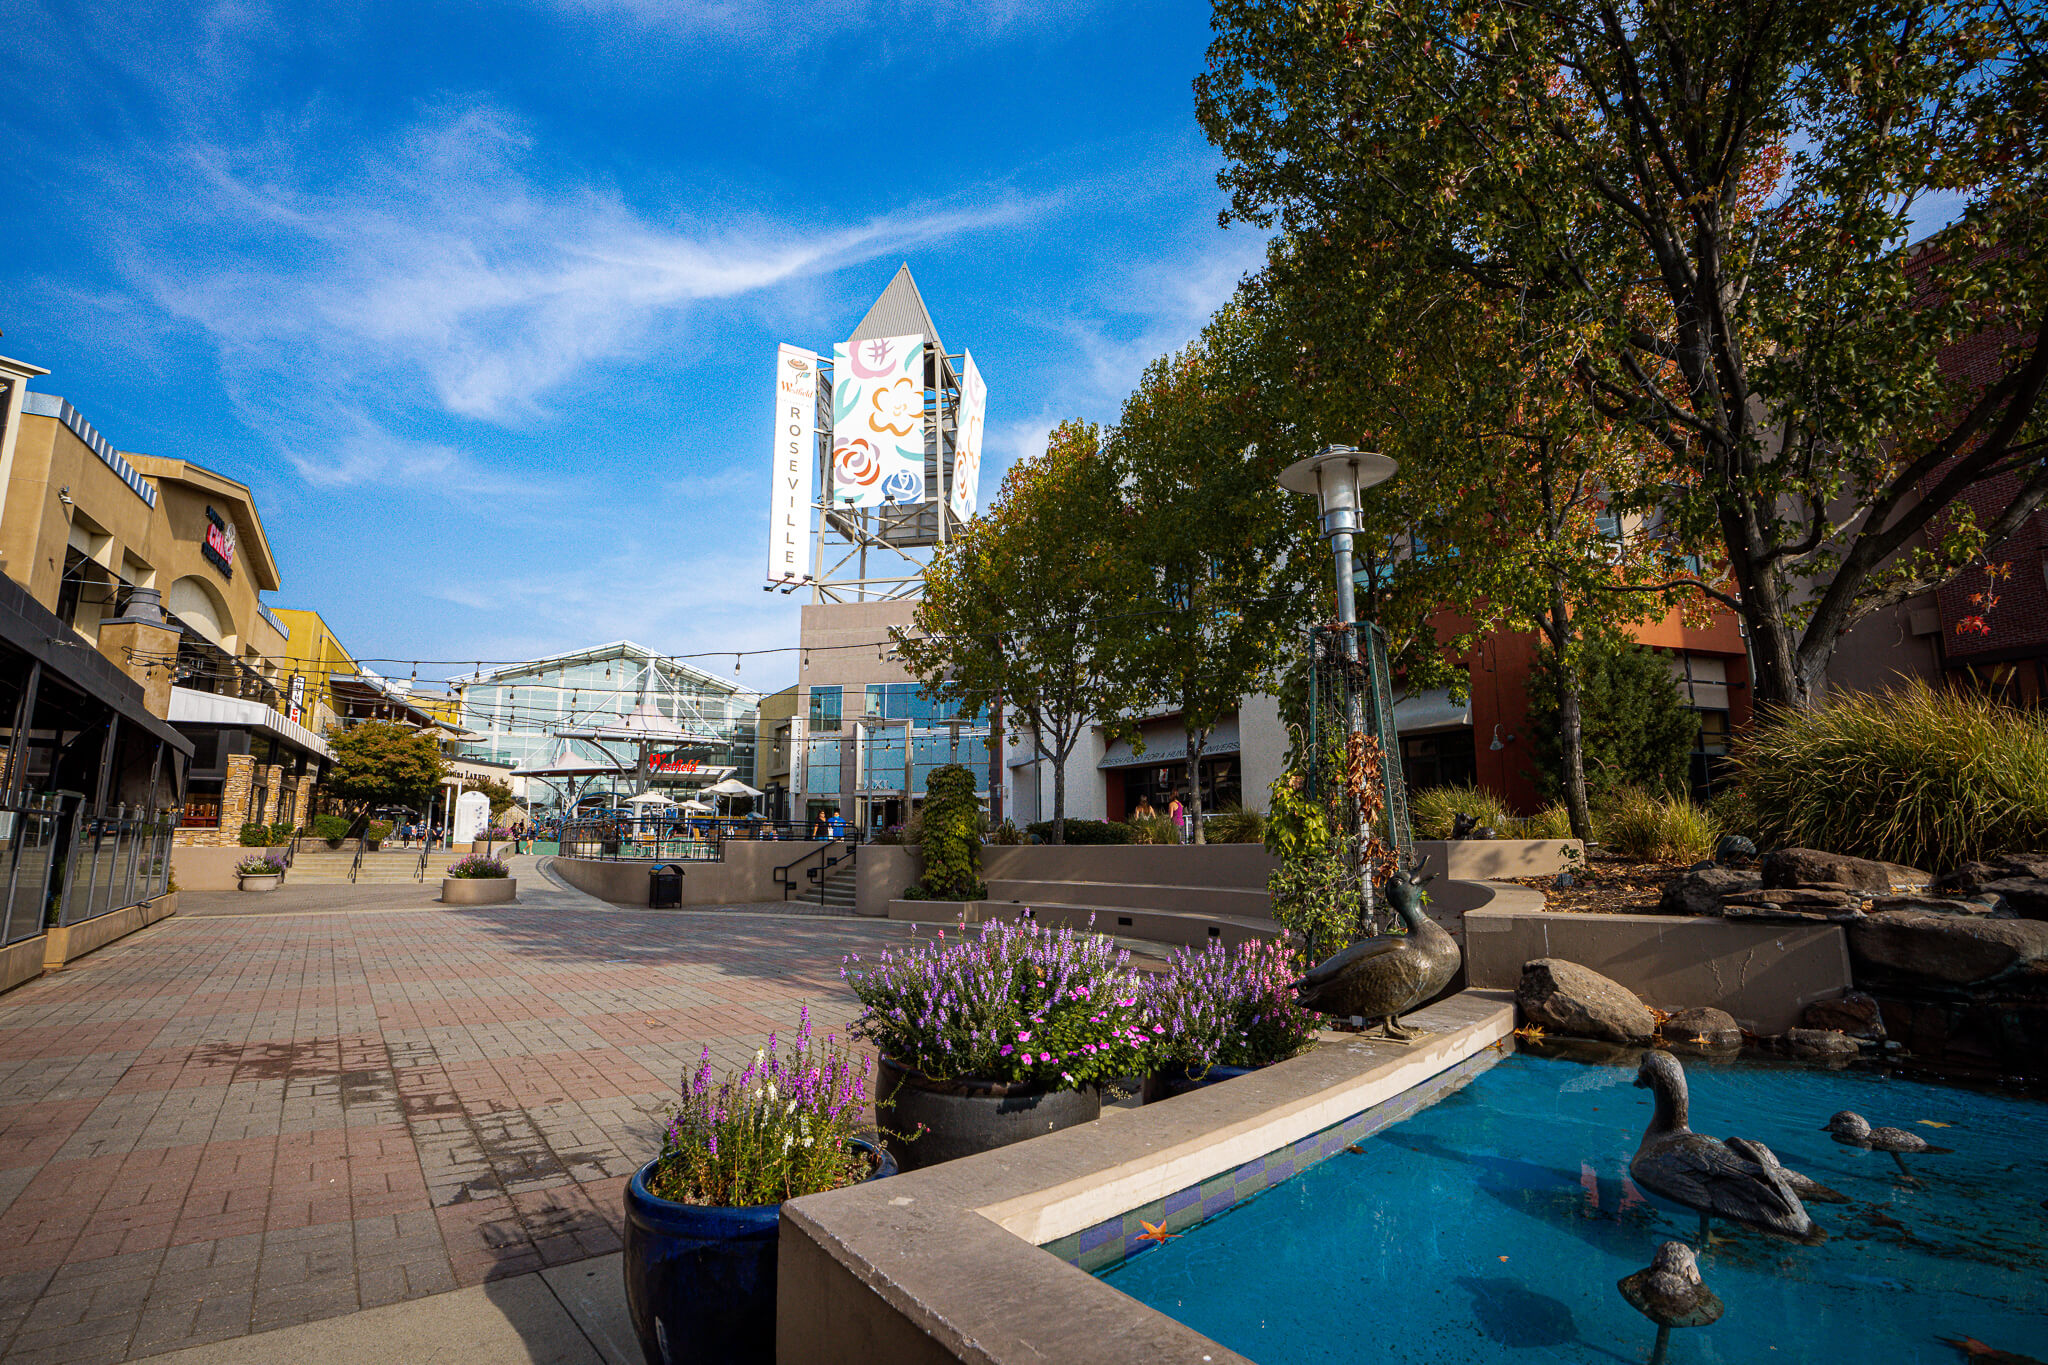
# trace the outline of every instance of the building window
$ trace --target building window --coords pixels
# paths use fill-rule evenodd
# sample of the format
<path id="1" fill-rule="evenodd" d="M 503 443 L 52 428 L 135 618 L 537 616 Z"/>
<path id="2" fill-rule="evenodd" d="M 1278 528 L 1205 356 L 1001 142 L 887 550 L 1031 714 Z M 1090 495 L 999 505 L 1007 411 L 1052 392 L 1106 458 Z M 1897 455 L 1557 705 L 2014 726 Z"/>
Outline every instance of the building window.
<path id="1" fill-rule="evenodd" d="M 1474 737 L 1471 729 L 1462 727 L 1455 730 L 1401 736 L 1401 747 L 1404 784 L 1410 792 L 1440 786 L 1476 785 L 1477 773 Z"/>
<path id="2" fill-rule="evenodd" d="M 840 791 L 842 742 L 836 738 L 807 741 L 804 789 L 808 795 L 835 795 Z"/>
<path id="3" fill-rule="evenodd" d="M 842 716 L 842 689 L 838 686 L 818 686 L 810 689 L 809 728 L 813 731 L 837 731 L 841 728 Z"/>
<path id="4" fill-rule="evenodd" d="M 188 790 L 181 823 L 186 827 L 203 828 L 216 828 L 220 825 L 221 799 L 219 784 L 214 783 L 211 790 Z"/>
<path id="5" fill-rule="evenodd" d="M 1149 803 L 1156 814 L 1165 815 L 1174 796 L 1187 796 L 1187 761 L 1122 769 L 1127 817 L 1137 810 L 1141 802 Z M 1204 814 L 1213 814 L 1242 800 L 1241 767 L 1237 754 L 1205 757 L 1202 762 Z"/>

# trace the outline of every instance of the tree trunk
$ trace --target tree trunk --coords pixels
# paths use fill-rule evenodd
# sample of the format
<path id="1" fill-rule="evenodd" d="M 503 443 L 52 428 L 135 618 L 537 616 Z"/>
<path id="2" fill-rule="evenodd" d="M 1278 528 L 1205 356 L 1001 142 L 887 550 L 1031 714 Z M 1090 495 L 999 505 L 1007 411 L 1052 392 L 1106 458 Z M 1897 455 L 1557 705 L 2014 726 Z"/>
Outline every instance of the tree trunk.
<path id="1" fill-rule="evenodd" d="M 1202 800 L 1201 761 L 1208 731 L 1190 726 L 1186 728 L 1189 755 L 1190 795 L 1184 806 L 1190 822 L 1190 842 L 1197 845 L 1206 844 L 1202 817 L 1203 811 Z"/>
<path id="2" fill-rule="evenodd" d="M 1066 797 L 1065 757 L 1062 755 L 1054 758 L 1053 793 L 1053 818 L 1051 843 L 1063 845 Z"/>
<path id="3" fill-rule="evenodd" d="M 1769 567 L 1760 567 L 1746 519 L 1734 507 L 1724 507 L 1720 520 L 1740 594 L 1741 614 L 1746 629 L 1752 703 L 1758 713 L 1775 708 L 1806 709 L 1819 704 L 1821 689 L 1812 686 L 1800 663 L 1798 644 L 1787 613 L 1782 584 Z M 1832 645 L 1822 655 L 1816 676 L 1824 677 L 1826 660 L 1832 653 Z"/>
<path id="4" fill-rule="evenodd" d="M 1593 841 L 1593 829 L 1586 783 L 1581 690 L 1576 665 L 1567 652 L 1575 631 L 1561 578 L 1552 578 L 1551 620 L 1546 625 L 1558 669 L 1560 742 L 1564 771 L 1564 793 L 1572 835 L 1589 844 Z"/>

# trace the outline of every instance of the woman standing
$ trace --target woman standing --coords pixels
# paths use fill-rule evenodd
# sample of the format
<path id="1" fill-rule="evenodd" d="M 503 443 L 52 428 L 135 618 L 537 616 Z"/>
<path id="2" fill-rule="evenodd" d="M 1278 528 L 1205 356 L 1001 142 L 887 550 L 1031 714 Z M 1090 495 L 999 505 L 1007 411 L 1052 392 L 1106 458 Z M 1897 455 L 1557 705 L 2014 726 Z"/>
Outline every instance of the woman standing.
<path id="1" fill-rule="evenodd" d="M 1175 792 L 1168 807 L 1168 816 L 1178 831 L 1180 843 L 1188 843 L 1188 812 L 1181 799 L 1179 792 Z"/>

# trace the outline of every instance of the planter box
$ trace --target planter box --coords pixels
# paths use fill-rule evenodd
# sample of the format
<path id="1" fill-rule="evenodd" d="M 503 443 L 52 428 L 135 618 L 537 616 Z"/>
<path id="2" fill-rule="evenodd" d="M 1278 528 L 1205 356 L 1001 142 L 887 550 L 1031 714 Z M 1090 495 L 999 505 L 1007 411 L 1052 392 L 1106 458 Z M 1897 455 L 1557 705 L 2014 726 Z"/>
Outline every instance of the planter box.
<path id="1" fill-rule="evenodd" d="M 628 1309 L 645 1359 L 653 1365 L 682 1365 L 686 1362 L 774 1362 L 780 1204 L 746 1207 L 697 1206 L 675 1202 L 650 1194 L 645 1183 L 655 1164 L 651 1162 L 632 1177 L 624 1196 L 626 1223 L 622 1264 Z M 873 1181 L 896 1174 L 896 1165 L 888 1153 L 880 1151 Z M 857 1139 L 858 1146 L 874 1153 L 873 1145 Z"/>
<path id="2" fill-rule="evenodd" d="M 268 892 L 276 889 L 283 881 L 283 874 L 246 875 L 238 874 L 238 890 L 245 892 Z"/>
<path id="3" fill-rule="evenodd" d="M 883 1056 L 877 1063 L 876 1100 L 878 1126 L 893 1133 L 923 1134 L 907 1143 L 885 1134 L 885 1144 L 904 1170 L 912 1170 L 984 1152 L 1100 1118 L 1100 1091 L 1092 1086 L 1076 1090 L 1050 1091 L 1024 1084 L 973 1080 L 936 1082 Z"/>
<path id="4" fill-rule="evenodd" d="M 442 903 L 454 905 L 478 905 L 512 903 L 516 901 L 516 878 L 444 878 L 442 882 Z"/>

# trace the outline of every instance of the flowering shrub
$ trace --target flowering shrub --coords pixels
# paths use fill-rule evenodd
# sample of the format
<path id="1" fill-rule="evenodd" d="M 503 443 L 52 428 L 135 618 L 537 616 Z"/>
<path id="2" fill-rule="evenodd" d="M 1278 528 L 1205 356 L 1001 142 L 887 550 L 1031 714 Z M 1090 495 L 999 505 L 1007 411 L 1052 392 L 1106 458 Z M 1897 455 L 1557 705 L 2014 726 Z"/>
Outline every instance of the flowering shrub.
<path id="1" fill-rule="evenodd" d="M 743 1071 L 713 1082 L 709 1049 L 704 1049 L 697 1072 L 682 1079 L 680 1107 L 667 1128 L 663 1147 L 647 1183 L 650 1193 L 673 1201 L 707 1205 L 746 1206 L 772 1204 L 854 1183 L 872 1173 L 872 1159 L 852 1142 L 864 1116 L 872 1059 L 864 1059 L 857 1070 L 837 1035 L 829 1035 L 821 1048 L 814 1048 L 808 1008 L 804 1006 L 797 1041 L 779 1056 L 774 1034 Z"/>
<path id="2" fill-rule="evenodd" d="M 256 876 L 275 875 L 282 876 L 287 870 L 282 858 L 276 855 L 247 856 L 237 864 L 235 870 L 238 876 Z"/>
<path id="3" fill-rule="evenodd" d="M 510 840 L 513 836 L 512 830 L 508 827 L 494 826 L 485 831 L 483 837 L 488 840 L 493 841 Z"/>
<path id="4" fill-rule="evenodd" d="M 1310 1045 L 1321 1020 L 1298 1003 L 1291 983 L 1302 974 L 1302 962 L 1285 944 L 1253 941 L 1242 944 L 1233 954 L 1214 941 L 1201 950 L 1182 948 L 1173 951 L 1166 971 L 1145 984 L 1143 1000 L 1152 1028 L 1165 1027 L 1154 1050 L 1157 1059 L 1180 1062 L 1197 1071 L 1212 1066 L 1255 1067 L 1292 1057 Z"/>
<path id="5" fill-rule="evenodd" d="M 500 879 L 510 876 L 508 866 L 498 859 L 482 855 L 470 855 L 450 865 L 446 870 L 447 877 L 462 879 Z"/>
<path id="6" fill-rule="evenodd" d="M 886 950 L 870 964 L 855 954 L 847 957 L 841 973 L 864 1008 L 853 1032 L 875 1043 L 885 1055 L 934 1079 L 967 1079 L 1038 1084 L 1059 1091 L 1141 1072 L 1154 1033 L 1148 1030 L 1128 955 L 1105 936 L 1066 929 L 1049 930 L 1028 919 L 1021 923 L 990 922 L 975 935 L 948 941 L 945 934 L 900 953 Z"/>

